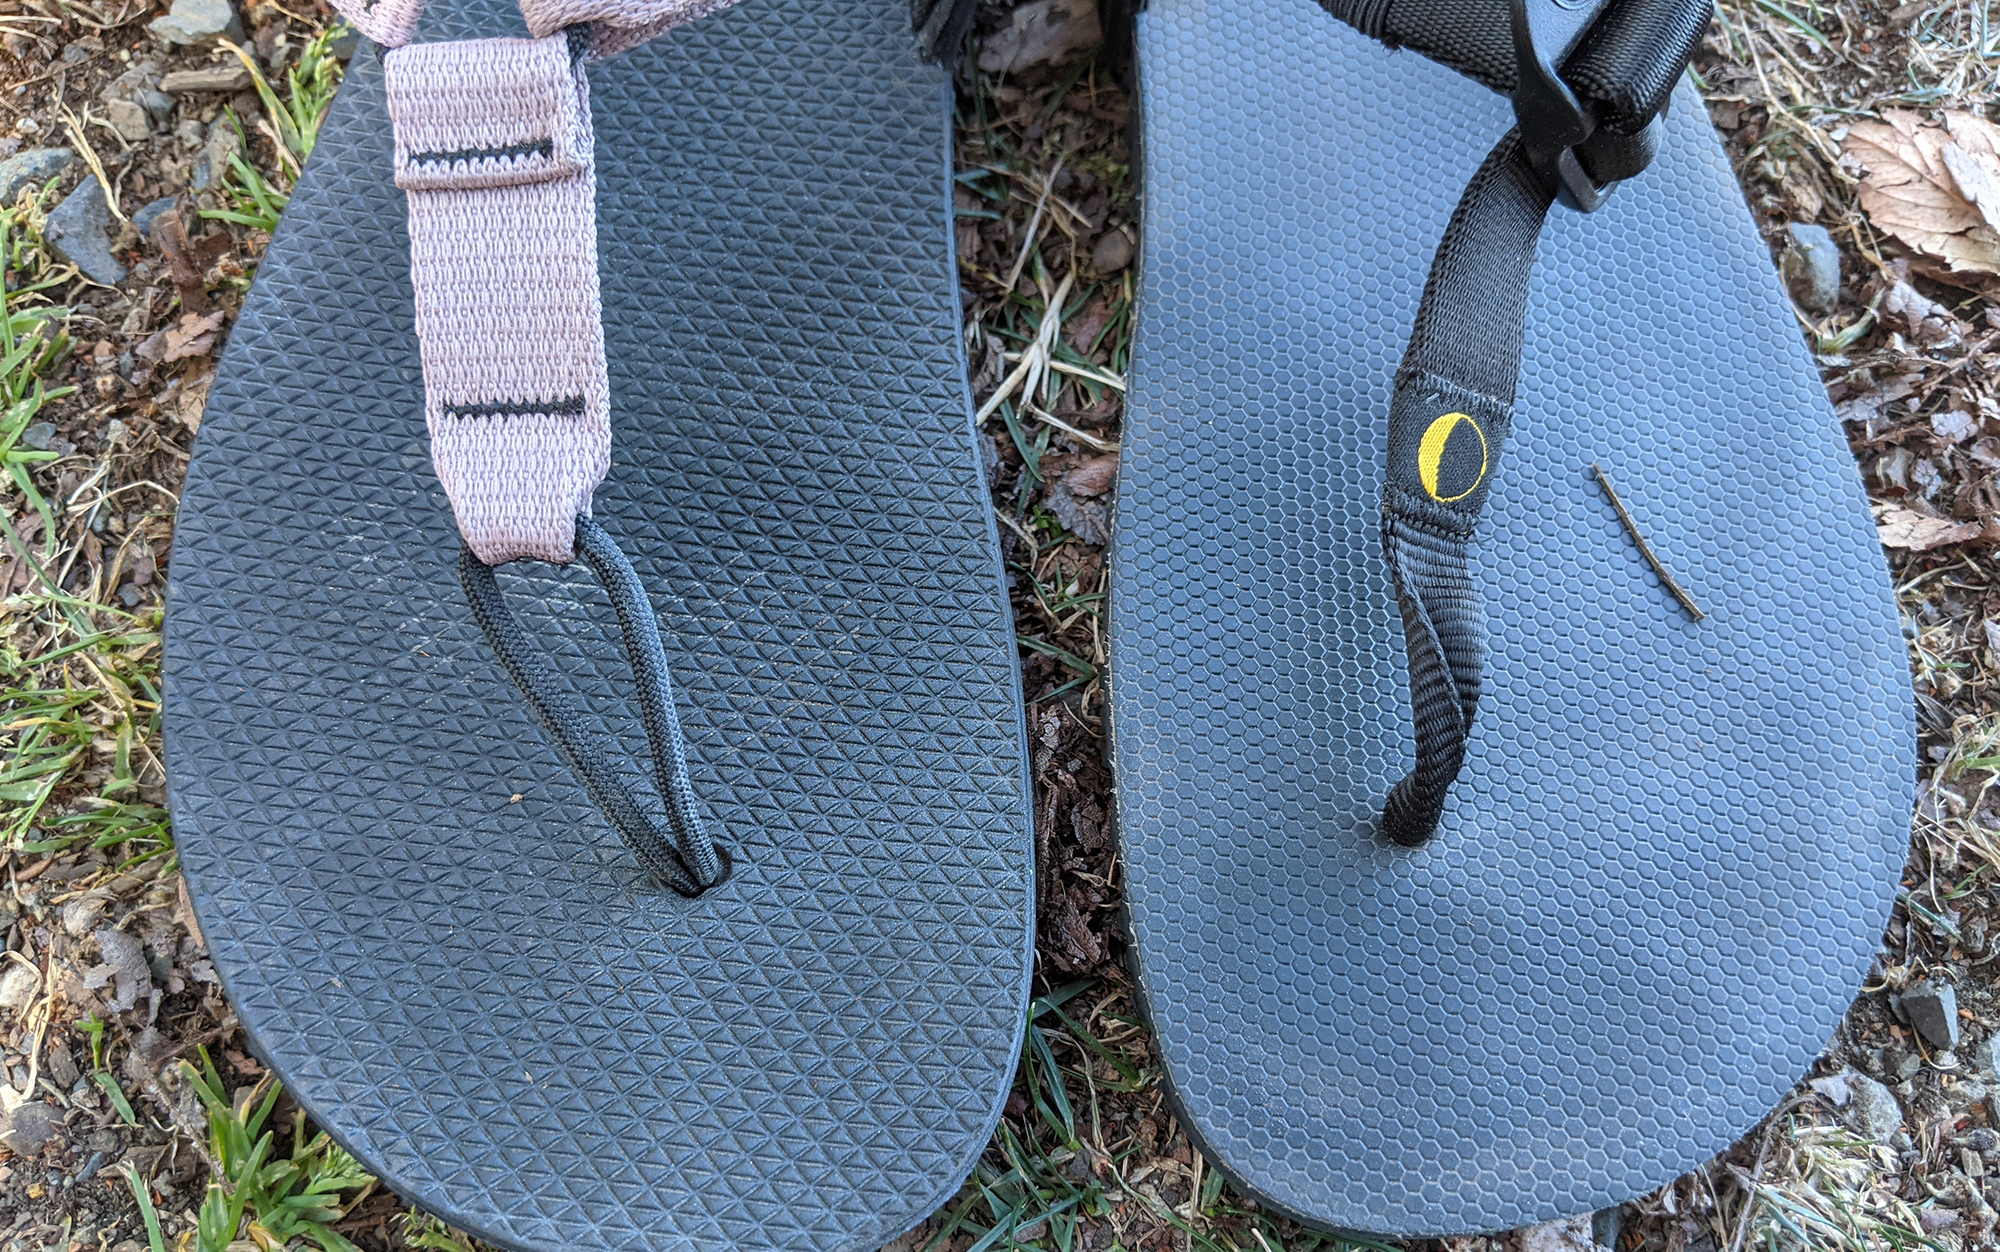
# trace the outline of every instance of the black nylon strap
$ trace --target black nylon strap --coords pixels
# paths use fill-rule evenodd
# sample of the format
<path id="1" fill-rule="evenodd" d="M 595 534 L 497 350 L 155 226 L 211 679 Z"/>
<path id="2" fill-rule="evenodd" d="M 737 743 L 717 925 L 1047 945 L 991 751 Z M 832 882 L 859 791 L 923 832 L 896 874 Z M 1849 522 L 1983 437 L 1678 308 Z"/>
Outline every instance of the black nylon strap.
<path id="1" fill-rule="evenodd" d="M 536 718 L 596 804 L 647 870 L 678 893 L 694 897 L 724 878 L 728 863 L 707 833 L 694 804 L 686 764 L 686 746 L 674 706 L 674 695 L 656 615 L 640 578 L 606 531 L 589 517 L 581 517 L 576 526 L 579 553 L 605 587 L 614 608 L 636 683 L 637 701 L 650 746 L 658 792 L 665 806 L 671 836 L 657 827 L 618 778 L 603 744 L 556 689 L 544 651 L 521 627 L 504 600 L 494 571 L 465 547 L 461 555 L 460 575 L 473 613 L 504 668 L 522 692 Z"/>
<path id="2" fill-rule="evenodd" d="M 1416 741 L 1416 766 L 1391 792 L 1383 808 L 1383 833 L 1402 845 L 1422 844 L 1434 832 L 1449 788 L 1460 772 L 1481 686 L 1486 643 L 1483 601 L 1470 576 L 1470 547 L 1511 422 L 1524 338 L 1528 288 L 1539 237 L 1555 194 L 1529 164 L 1518 131 L 1509 131 L 1481 165 L 1466 189 L 1437 250 L 1391 401 L 1383 511 L 1383 544 L 1404 625 Z"/>
<path id="3" fill-rule="evenodd" d="M 1622 135 L 1638 132 L 1662 109 L 1707 26 L 1713 0 L 1610 0 L 1563 65 L 1563 76 L 1605 128 Z M 1319 0 L 1334 16 L 1392 47 L 1408 47 L 1504 95 L 1514 93 L 1518 72 L 1507 0 Z"/>

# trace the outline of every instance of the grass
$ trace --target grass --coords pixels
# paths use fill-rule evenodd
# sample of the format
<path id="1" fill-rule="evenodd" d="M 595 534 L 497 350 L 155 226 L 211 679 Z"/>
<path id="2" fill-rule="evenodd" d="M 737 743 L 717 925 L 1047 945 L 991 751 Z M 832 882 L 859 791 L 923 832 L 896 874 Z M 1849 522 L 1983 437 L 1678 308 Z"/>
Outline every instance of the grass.
<path id="1" fill-rule="evenodd" d="M 330 48 L 347 30 L 336 23 L 307 42 L 297 62 L 287 70 L 283 95 L 278 94 L 249 51 L 225 40 L 222 44 L 241 61 L 263 106 L 263 116 L 256 120 L 255 128 L 270 144 L 278 165 L 270 179 L 240 154 L 232 152 L 222 186 L 231 203 L 230 208 L 201 210 L 202 217 L 274 232 L 290 193 L 316 143 L 318 133 L 343 77 L 341 66 Z M 230 108 L 224 114 L 247 144 L 243 123 Z"/>
<path id="2" fill-rule="evenodd" d="M 200 1252 L 227 1252 L 242 1232 L 263 1250 L 303 1241 L 326 1252 L 361 1252 L 357 1246 L 332 1228 L 375 1185 L 375 1179 L 322 1131 L 308 1139 L 304 1111 L 294 1114 L 289 1155 L 278 1158 L 276 1132 L 267 1125 L 282 1091 L 268 1071 L 257 1083 L 240 1088 L 230 1097 L 204 1048 L 200 1068 L 182 1061 L 180 1071 L 207 1111 L 211 1177 L 197 1220 L 196 1245 Z"/>

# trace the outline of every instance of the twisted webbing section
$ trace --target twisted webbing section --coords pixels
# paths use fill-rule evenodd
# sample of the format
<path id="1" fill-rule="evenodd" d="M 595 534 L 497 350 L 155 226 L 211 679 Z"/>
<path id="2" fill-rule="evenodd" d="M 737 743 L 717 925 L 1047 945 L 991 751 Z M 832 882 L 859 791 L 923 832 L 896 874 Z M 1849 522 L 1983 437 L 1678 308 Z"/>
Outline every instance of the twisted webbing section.
<path id="1" fill-rule="evenodd" d="M 1528 288 L 1542 228 L 1555 191 L 1534 172 L 1517 131 L 1509 131 L 1483 162 L 1461 198 L 1436 253 L 1392 398 L 1383 502 L 1383 545 L 1404 626 L 1416 747 L 1416 767 L 1392 789 L 1383 809 L 1383 833 L 1402 844 L 1420 844 L 1434 833 L 1450 786 L 1460 772 L 1480 693 L 1487 645 L 1483 597 L 1472 576 L 1471 545 L 1511 423 L 1525 332 Z"/>

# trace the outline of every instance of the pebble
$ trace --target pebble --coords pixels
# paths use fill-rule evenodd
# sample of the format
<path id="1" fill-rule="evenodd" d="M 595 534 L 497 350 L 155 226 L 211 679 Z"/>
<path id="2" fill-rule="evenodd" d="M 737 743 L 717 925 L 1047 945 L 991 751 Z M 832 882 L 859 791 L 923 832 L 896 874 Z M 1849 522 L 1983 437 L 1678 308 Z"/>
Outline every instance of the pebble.
<path id="1" fill-rule="evenodd" d="M 131 100 L 116 99 L 105 102 L 105 118 L 111 128 L 122 138 L 131 143 L 141 143 L 150 137 L 151 117 L 141 104 Z"/>
<path id="2" fill-rule="evenodd" d="M 1979 1071 L 1996 1076 L 2000 1076 L 2000 1034 L 1981 1041 L 1971 1046 L 1967 1051 L 1967 1056 L 1974 1067 Z"/>
<path id="3" fill-rule="evenodd" d="M 129 271 L 112 255 L 110 243 L 111 216 L 101 187 L 93 174 L 88 177 L 49 214 L 44 234 L 51 247 L 92 281 L 108 285 L 121 282 Z"/>
<path id="4" fill-rule="evenodd" d="M 59 176 L 67 170 L 75 158 L 74 152 L 67 148 L 45 148 L 25 151 L 0 162 L 0 204 L 11 204 L 21 189 L 31 184 L 39 185 Z"/>
<path id="5" fill-rule="evenodd" d="M 67 1046 L 52 1044 L 45 1049 L 43 1056 L 43 1068 L 57 1087 L 67 1090 L 77 1083 L 81 1075 L 74 1057 Z"/>
<path id="6" fill-rule="evenodd" d="M 1808 311 L 1823 316 L 1832 312 L 1837 305 L 1841 278 L 1839 251 L 1830 233 L 1823 226 L 1807 223 L 1792 223 L 1788 228 L 1791 244 L 1782 265 L 1798 303 Z"/>
<path id="7" fill-rule="evenodd" d="M 1951 984 L 1926 980 L 1911 985 L 1903 992 L 1903 1005 L 1913 1027 L 1933 1046 L 1939 1048 L 1954 1048 L 1958 1042 L 1958 1021 L 1955 991 Z"/>
<path id="8" fill-rule="evenodd" d="M 1938 1207 L 1921 1210 L 1917 1214 L 1919 1222 L 1926 1234 L 1933 1234 L 1957 1223 L 1961 1215 L 1957 1209 Z"/>
<path id="9" fill-rule="evenodd" d="M 45 421 L 40 421 L 31 424 L 24 429 L 19 438 L 19 445 L 26 450 L 44 452 L 53 451 L 57 432 L 52 423 Z"/>
<path id="10" fill-rule="evenodd" d="M 160 90 L 171 96 L 204 93 L 232 93 L 252 87 L 252 78 L 246 67 L 239 61 L 233 58 L 227 62 L 217 63 L 193 69 L 172 71 L 164 76 L 160 84 Z"/>
<path id="11" fill-rule="evenodd" d="M 2000 1150 L 2000 1133 L 1990 1128 L 1974 1128 L 1959 1134 L 1954 1141 L 1956 1145 L 1984 1155 L 1992 1154 Z"/>
<path id="12" fill-rule="evenodd" d="M 1101 274 L 1111 274 L 1122 270 L 1130 264 L 1134 255 L 1134 246 L 1131 239 L 1123 229 L 1113 229 L 1105 233 L 1094 245 L 1092 255 L 1092 266 Z"/>
<path id="13" fill-rule="evenodd" d="M 242 149 L 241 141 L 235 129 L 224 119 L 219 119 L 209 127 L 205 146 L 195 159 L 190 177 L 190 189 L 196 192 L 205 191 L 221 182 L 229 167 L 228 157 Z"/>
<path id="14" fill-rule="evenodd" d="M 24 1103 L 13 1111 L 6 1131 L 0 1134 L 0 1144 L 20 1156 L 32 1156 L 39 1152 L 55 1134 L 55 1111 L 48 1105 L 38 1100 Z"/>
<path id="15" fill-rule="evenodd" d="M 9 961 L 4 971 L 0 971 L 0 1011 L 19 1011 L 28 1007 L 40 985 L 39 971 Z"/>
<path id="16" fill-rule="evenodd" d="M 1913 1053 L 1903 1055 L 1896 1065 L 1894 1071 L 1896 1079 L 1900 1082 L 1905 1082 L 1915 1078 L 1922 1068 L 1922 1062 L 1919 1056 Z"/>
<path id="17" fill-rule="evenodd" d="M 157 199 L 147 204 L 131 214 L 131 222 L 140 235 L 145 238 L 150 238 L 153 226 L 162 215 L 175 208 L 176 198 L 170 196 Z"/>
<path id="18" fill-rule="evenodd" d="M 1843 1071 L 1851 1097 L 1842 1112 L 1848 1123 L 1857 1133 L 1874 1142 L 1885 1142 L 1893 1138 L 1903 1126 L 1904 1115 L 1893 1094 L 1880 1083 L 1865 1075 L 1851 1069 Z"/>
<path id="19" fill-rule="evenodd" d="M 169 13 L 149 23 L 146 29 L 164 42 L 177 45 L 212 45 L 224 38 L 240 44 L 245 38 L 242 24 L 228 0 L 175 0 Z"/>

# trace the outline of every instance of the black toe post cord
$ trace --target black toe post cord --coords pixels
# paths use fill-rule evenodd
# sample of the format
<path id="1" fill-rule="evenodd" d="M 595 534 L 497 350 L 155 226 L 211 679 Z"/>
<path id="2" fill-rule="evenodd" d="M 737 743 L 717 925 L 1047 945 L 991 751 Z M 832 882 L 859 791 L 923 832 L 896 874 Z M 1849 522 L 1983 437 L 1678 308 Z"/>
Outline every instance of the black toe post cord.
<path id="1" fill-rule="evenodd" d="M 1460 771 L 1480 694 L 1486 648 L 1485 597 L 1472 572 L 1471 545 L 1513 417 L 1524 338 L 1528 288 L 1543 222 L 1556 199 L 1587 213 L 1602 204 L 1616 182 L 1646 169 L 1657 147 L 1659 120 L 1711 17 L 1712 0 L 1600 0 L 1572 5 L 1548 0 L 1320 0 L 1335 15 L 1391 45 L 1406 45 L 1512 97 L 1518 123 L 1491 151 L 1465 190 L 1437 249 L 1391 399 L 1382 501 L 1384 550 L 1404 628 L 1416 747 L 1416 765 L 1390 792 L 1381 815 L 1383 833 L 1410 847 L 1431 839 Z"/>
<path id="2" fill-rule="evenodd" d="M 671 830 L 661 831 L 617 777 L 605 747 L 558 691 L 544 651 L 522 628 L 504 600 L 494 570 L 465 547 L 460 562 L 461 577 L 473 614 L 507 673 L 523 693 L 534 716 L 619 835 L 649 872 L 681 895 L 695 897 L 725 878 L 729 863 L 705 829 L 694 803 L 686 762 L 687 748 L 675 709 L 675 699 L 658 621 L 641 579 L 606 531 L 589 517 L 581 517 L 576 526 L 578 553 L 605 587 L 617 618 L 636 686 L 636 698 L 651 749 L 655 778 Z"/>
<path id="3" fill-rule="evenodd" d="M 639 576 L 607 532 L 587 515 L 576 522 L 577 553 L 597 576 L 611 599 L 635 682 L 636 700 L 650 745 L 657 790 L 665 808 L 668 829 L 661 830 L 617 776 L 611 752 L 559 692 L 545 652 L 522 628 L 505 601 L 494 570 L 465 547 L 460 560 L 461 580 L 476 621 L 537 720 L 590 796 L 648 872 L 678 893 L 694 898 L 721 881 L 729 874 L 729 859 L 707 832 L 693 800 L 687 764 L 687 747 L 675 708 L 675 697 L 657 618 Z M 911 0 L 911 30 L 925 59 L 950 65 L 962 45 L 975 15 L 978 0 Z M 573 51 L 581 56 L 581 27 L 572 28 Z"/>

